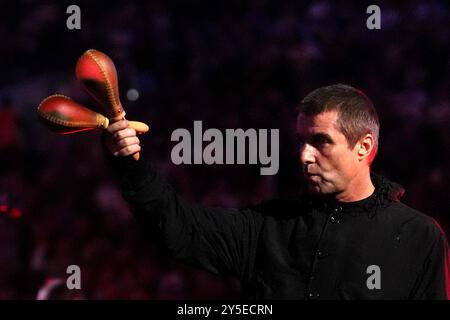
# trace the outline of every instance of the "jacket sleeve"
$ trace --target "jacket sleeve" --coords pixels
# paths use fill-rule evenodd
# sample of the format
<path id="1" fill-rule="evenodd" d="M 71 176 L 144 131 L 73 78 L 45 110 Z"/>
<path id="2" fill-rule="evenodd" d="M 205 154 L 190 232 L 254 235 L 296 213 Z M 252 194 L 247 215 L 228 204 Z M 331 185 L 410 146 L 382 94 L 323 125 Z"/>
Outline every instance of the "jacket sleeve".
<path id="1" fill-rule="evenodd" d="M 206 207 L 190 204 L 177 195 L 173 188 L 163 180 L 151 164 L 143 159 L 136 161 L 130 156 L 121 158 L 108 156 L 114 174 L 118 179 L 123 195 L 129 204 L 131 211 L 136 218 L 140 228 L 146 233 L 152 233 L 152 237 L 160 240 L 174 258 L 205 269 L 213 273 L 233 275 L 242 279 L 250 277 L 250 273 L 253 268 L 260 227 L 262 223 L 262 217 L 259 213 L 249 209 L 231 209 Z"/>
<path id="2" fill-rule="evenodd" d="M 433 219 L 433 221 L 437 230 L 435 239 L 427 256 L 424 262 L 422 271 L 419 277 L 412 294 L 412 299 L 427 300 L 450 300 L 450 266 L 449 245 L 445 233 Z"/>

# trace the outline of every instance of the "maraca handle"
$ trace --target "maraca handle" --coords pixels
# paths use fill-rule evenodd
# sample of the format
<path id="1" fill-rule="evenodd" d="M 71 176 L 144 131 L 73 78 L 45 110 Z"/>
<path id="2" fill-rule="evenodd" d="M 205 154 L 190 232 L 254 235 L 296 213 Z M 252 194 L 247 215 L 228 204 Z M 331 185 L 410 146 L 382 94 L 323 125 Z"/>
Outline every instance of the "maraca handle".
<path id="1" fill-rule="evenodd" d="M 129 127 L 134 129 L 137 133 L 137 134 L 141 134 L 145 133 L 149 131 L 149 126 L 146 124 L 142 122 L 134 121 L 128 121 Z"/>
<path id="2" fill-rule="evenodd" d="M 149 129 L 148 125 L 147 125 L 144 123 L 136 121 L 128 121 L 129 127 L 135 129 L 137 134 L 141 134 L 146 133 Z M 137 161 L 138 161 L 140 156 L 139 152 L 138 152 L 134 154 L 133 153 L 133 158 Z"/>

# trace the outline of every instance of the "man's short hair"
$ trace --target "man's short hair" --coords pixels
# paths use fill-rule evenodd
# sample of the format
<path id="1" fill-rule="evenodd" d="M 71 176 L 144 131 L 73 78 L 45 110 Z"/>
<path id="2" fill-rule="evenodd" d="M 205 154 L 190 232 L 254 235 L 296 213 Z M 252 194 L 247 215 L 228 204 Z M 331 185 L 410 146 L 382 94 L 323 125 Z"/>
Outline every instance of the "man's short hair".
<path id="1" fill-rule="evenodd" d="M 380 125 L 378 116 L 373 104 L 369 98 L 360 90 L 348 85 L 342 84 L 336 84 L 319 88 L 308 94 L 301 102 L 298 108 L 299 113 L 309 116 L 313 116 L 328 111 L 338 111 L 338 125 L 340 130 L 346 138 L 350 148 L 354 147 L 358 140 L 368 133 L 372 134 L 374 138 L 374 151 L 372 161 L 378 149 L 379 129 Z"/>

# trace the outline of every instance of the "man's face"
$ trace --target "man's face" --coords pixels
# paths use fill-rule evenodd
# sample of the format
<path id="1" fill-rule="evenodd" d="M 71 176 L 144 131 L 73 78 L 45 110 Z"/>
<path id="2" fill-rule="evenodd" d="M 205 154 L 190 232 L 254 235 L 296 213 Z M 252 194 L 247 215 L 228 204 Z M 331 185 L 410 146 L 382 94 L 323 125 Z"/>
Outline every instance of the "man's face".
<path id="1" fill-rule="evenodd" d="M 309 190 L 314 193 L 323 194 L 338 194 L 346 189 L 350 182 L 356 175 L 360 169 L 356 148 L 350 149 L 345 136 L 340 131 L 337 124 L 338 116 L 337 111 L 327 111 L 314 116 L 307 116 L 301 113 L 297 119 L 297 131 L 296 133 L 299 144 L 299 160 L 302 166 L 304 177 Z"/>

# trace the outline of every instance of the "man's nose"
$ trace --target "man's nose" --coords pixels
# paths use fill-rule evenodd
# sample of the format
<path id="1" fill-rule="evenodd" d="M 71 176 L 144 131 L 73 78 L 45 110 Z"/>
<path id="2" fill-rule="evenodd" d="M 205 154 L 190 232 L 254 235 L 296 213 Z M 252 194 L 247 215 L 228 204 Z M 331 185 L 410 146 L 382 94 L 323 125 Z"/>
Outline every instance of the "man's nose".
<path id="1" fill-rule="evenodd" d="M 305 144 L 300 148 L 299 153 L 299 159 L 300 161 L 303 165 L 313 163 L 315 162 L 314 149 L 311 145 L 307 144 Z"/>

